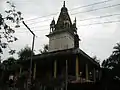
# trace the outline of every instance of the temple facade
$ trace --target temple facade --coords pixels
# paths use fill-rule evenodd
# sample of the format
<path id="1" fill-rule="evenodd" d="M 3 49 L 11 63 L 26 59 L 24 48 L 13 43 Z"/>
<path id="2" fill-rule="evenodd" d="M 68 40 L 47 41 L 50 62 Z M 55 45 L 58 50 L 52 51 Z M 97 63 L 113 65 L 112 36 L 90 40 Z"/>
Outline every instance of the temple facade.
<path id="1" fill-rule="evenodd" d="M 80 39 L 78 34 L 77 32 L 76 21 L 76 17 L 74 21 L 75 22 L 72 22 L 68 13 L 68 11 L 65 5 L 65 1 L 64 3 L 57 21 L 56 23 L 54 19 L 53 19 L 50 25 L 50 31 L 48 35 L 46 35 L 49 39 L 49 49 L 47 53 L 35 55 L 33 58 L 33 63 L 32 72 L 33 79 L 36 80 L 41 83 L 41 88 L 55 88 L 57 90 L 63 90 L 68 87 L 67 86 L 68 83 L 84 83 L 89 82 L 93 83 L 97 82 L 100 78 L 100 65 L 93 59 L 83 51 L 79 48 L 79 43 Z M 22 63 L 22 68 L 20 68 L 20 70 L 22 69 L 26 70 L 23 68 L 29 67 L 29 64 L 30 60 L 26 60 L 28 61 Z M 44 89 L 40 89 L 42 90 Z"/>

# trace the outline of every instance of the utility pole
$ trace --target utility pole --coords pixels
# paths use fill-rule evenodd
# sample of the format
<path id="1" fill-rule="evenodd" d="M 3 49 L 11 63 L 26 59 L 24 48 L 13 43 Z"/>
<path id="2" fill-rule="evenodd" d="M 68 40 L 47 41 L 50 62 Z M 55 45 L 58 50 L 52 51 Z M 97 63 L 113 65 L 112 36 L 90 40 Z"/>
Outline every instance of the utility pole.
<path id="1" fill-rule="evenodd" d="M 32 85 L 32 66 L 33 56 L 34 44 L 35 39 L 35 35 L 31 29 L 26 25 L 24 21 L 22 21 L 22 22 L 32 34 L 33 36 L 32 46 L 32 50 L 30 60 L 30 69 L 29 73 L 30 85 Z"/>
<path id="2" fill-rule="evenodd" d="M 68 64 L 66 59 L 66 75 L 65 86 L 65 90 L 67 90 L 68 78 Z"/>

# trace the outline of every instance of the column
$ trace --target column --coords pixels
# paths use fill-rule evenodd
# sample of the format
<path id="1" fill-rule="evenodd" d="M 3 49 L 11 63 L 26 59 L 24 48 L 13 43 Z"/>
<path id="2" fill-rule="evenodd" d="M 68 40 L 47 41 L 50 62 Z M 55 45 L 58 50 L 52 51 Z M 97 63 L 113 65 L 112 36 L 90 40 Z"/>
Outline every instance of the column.
<path id="1" fill-rule="evenodd" d="M 34 69 L 33 78 L 35 81 L 36 75 L 36 63 L 34 63 Z"/>
<path id="2" fill-rule="evenodd" d="M 86 80 L 88 80 L 88 64 L 86 64 Z"/>
<path id="3" fill-rule="evenodd" d="M 20 74 L 21 76 L 22 71 L 22 67 L 20 66 L 19 76 Z"/>
<path id="4" fill-rule="evenodd" d="M 102 73 L 101 70 L 98 70 L 98 75 L 99 79 L 98 80 L 102 79 L 101 78 Z"/>
<path id="5" fill-rule="evenodd" d="M 57 60 L 54 60 L 54 78 L 58 77 L 57 76 Z M 54 86 L 54 90 L 57 90 L 56 86 L 55 88 Z"/>
<path id="6" fill-rule="evenodd" d="M 78 56 L 76 56 L 76 77 L 77 81 L 79 77 L 79 65 Z"/>
<path id="7" fill-rule="evenodd" d="M 56 78 L 57 70 L 57 62 L 58 61 L 54 60 L 54 78 Z"/>
<path id="8" fill-rule="evenodd" d="M 94 82 L 96 82 L 96 71 L 94 67 L 93 71 L 94 75 L 93 74 L 94 78 Z"/>
<path id="9" fill-rule="evenodd" d="M 43 90 L 47 89 L 46 88 L 46 86 L 44 86 Z"/>

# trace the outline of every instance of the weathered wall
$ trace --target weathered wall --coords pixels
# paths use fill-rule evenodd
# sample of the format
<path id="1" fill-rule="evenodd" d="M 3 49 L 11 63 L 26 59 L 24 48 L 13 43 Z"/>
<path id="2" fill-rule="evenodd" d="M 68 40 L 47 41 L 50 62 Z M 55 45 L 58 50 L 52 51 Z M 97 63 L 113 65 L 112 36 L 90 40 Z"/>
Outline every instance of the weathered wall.
<path id="1" fill-rule="evenodd" d="M 64 33 L 57 34 L 53 36 L 52 35 L 49 39 L 49 52 L 54 51 L 67 49 L 75 47 L 74 46 L 74 38 L 72 37 L 73 36 L 68 33 L 69 32 L 64 32 Z"/>

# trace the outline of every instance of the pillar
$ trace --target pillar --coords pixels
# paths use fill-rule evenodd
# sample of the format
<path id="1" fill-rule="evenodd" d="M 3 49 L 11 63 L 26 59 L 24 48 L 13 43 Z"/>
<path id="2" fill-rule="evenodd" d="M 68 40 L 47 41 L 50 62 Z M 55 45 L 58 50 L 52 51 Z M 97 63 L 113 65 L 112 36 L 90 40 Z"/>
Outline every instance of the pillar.
<path id="1" fill-rule="evenodd" d="M 57 62 L 58 61 L 54 60 L 54 78 L 56 78 L 57 70 Z"/>
<path id="2" fill-rule="evenodd" d="M 79 65 L 78 56 L 76 56 L 76 77 L 77 81 L 79 77 Z"/>
<path id="3" fill-rule="evenodd" d="M 33 77 L 34 81 L 36 77 L 36 63 L 34 63 L 34 68 Z"/>
<path id="4" fill-rule="evenodd" d="M 63 88 L 62 86 L 60 90 L 63 90 Z"/>
<path id="5" fill-rule="evenodd" d="M 94 75 L 93 74 L 94 78 L 94 82 L 96 82 L 96 71 L 94 67 L 93 71 Z"/>
<path id="6" fill-rule="evenodd" d="M 21 75 L 22 71 L 22 67 L 20 65 L 19 75 Z"/>
<path id="7" fill-rule="evenodd" d="M 43 90 L 47 89 L 46 88 L 46 86 L 44 86 Z"/>
<path id="8" fill-rule="evenodd" d="M 99 79 L 98 80 L 102 79 L 101 78 L 102 73 L 101 70 L 98 70 L 98 75 Z"/>
<path id="9" fill-rule="evenodd" d="M 88 64 L 86 64 L 86 80 L 88 80 Z"/>

